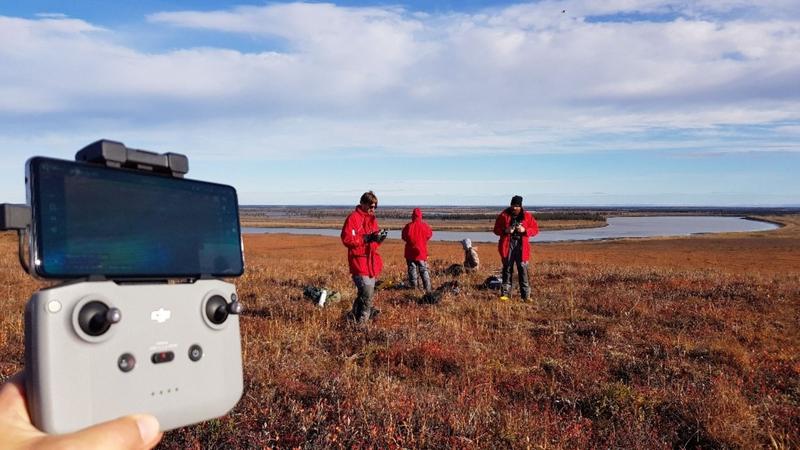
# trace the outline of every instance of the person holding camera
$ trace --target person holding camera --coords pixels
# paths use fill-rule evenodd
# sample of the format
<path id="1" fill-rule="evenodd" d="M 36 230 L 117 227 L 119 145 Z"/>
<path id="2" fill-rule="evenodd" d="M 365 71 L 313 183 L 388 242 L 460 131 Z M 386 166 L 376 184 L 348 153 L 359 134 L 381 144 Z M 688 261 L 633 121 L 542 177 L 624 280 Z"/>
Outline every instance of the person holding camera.
<path id="1" fill-rule="evenodd" d="M 528 269 L 528 262 L 530 258 L 530 247 L 529 238 L 538 234 L 538 224 L 531 214 L 522 208 L 522 196 L 514 195 L 509 205 L 496 219 L 493 232 L 500 237 L 498 247 L 502 263 L 502 278 L 501 299 L 508 300 L 512 286 L 513 267 L 516 266 L 522 301 L 528 301 L 530 292 Z"/>
<path id="2" fill-rule="evenodd" d="M 359 205 L 355 209 L 345 220 L 341 233 L 341 240 L 348 250 L 348 262 L 351 275 L 358 292 L 350 314 L 352 319 L 360 324 L 365 324 L 378 315 L 381 311 L 372 307 L 372 301 L 376 281 L 381 272 L 383 264 L 377 249 L 386 237 L 386 231 L 379 230 L 375 212 L 378 205 L 378 199 L 372 191 L 368 191 L 361 196 Z"/>
<path id="3" fill-rule="evenodd" d="M 420 208 L 415 208 L 412 213 L 412 221 L 405 225 L 402 231 L 401 236 L 405 243 L 404 255 L 407 263 L 408 278 L 409 286 L 416 289 L 418 282 L 418 276 L 422 279 L 423 287 L 426 293 L 430 293 L 432 290 L 430 277 L 427 265 L 427 242 L 431 239 L 433 232 L 431 228 L 422 218 L 422 213 Z"/>

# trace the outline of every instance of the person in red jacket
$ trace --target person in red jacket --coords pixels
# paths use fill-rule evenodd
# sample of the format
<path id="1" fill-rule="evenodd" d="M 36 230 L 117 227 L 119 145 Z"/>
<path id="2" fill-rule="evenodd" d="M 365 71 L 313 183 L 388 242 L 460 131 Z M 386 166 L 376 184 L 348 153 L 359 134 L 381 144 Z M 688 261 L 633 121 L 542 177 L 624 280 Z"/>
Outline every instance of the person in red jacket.
<path id="1" fill-rule="evenodd" d="M 413 288 L 417 288 L 418 274 L 422 281 L 424 289 L 426 293 L 432 292 L 431 282 L 427 264 L 427 243 L 431 238 L 433 234 L 431 227 L 422 219 L 422 213 L 420 208 L 415 208 L 412 213 L 412 221 L 404 226 L 401 236 L 406 243 L 404 253 L 407 264 L 409 285 Z"/>
<path id="2" fill-rule="evenodd" d="M 351 275 L 358 292 L 351 311 L 351 318 L 362 325 L 377 316 L 381 311 L 372 307 L 372 302 L 376 281 L 381 272 L 383 264 L 378 251 L 379 246 L 385 238 L 386 234 L 380 232 L 375 214 L 378 203 L 378 199 L 372 191 L 368 191 L 361 196 L 360 203 L 344 222 L 341 233 L 341 240 L 348 250 L 348 262 Z"/>
<path id="3" fill-rule="evenodd" d="M 528 271 L 528 264 L 530 257 L 530 246 L 529 239 L 538 234 L 538 224 L 531 214 L 522 208 L 522 196 L 514 195 L 509 207 L 499 214 L 494 225 L 494 233 L 500 237 L 498 247 L 502 262 L 502 280 L 501 299 L 508 299 L 512 286 L 512 275 L 514 266 L 516 266 L 522 301 L 528 301 L 530 294 L 530 289 Z"/>

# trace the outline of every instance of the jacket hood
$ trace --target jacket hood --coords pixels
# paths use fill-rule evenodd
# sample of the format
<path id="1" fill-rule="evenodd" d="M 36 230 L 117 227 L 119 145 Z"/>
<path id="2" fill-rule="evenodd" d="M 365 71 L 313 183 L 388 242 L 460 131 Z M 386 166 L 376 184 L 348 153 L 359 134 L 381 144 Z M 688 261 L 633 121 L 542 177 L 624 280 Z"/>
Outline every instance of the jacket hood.
<path id="1" fill-rule="evenodd" d="M 412 220 L 420 220 L 422 217 L 422 213 L 420 208 L 415 208 L 412 213 Z"/>

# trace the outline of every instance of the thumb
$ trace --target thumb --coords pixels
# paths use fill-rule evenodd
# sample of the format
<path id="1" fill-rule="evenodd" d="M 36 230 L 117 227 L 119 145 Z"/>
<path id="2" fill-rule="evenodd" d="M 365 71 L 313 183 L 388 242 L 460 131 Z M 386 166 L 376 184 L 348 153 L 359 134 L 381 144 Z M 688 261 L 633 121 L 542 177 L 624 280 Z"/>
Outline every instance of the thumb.
<path id="1" fill-rule="evenodd" d="M 51 436 L 47 438 L 48 444 L 54 444 L 56 448 L 77 448 L 91 450 L 97 449 L 122 450 L 140 450 L 151 449 L 160 441 L 162 434 L 159 430 L 159 424 L 156 418 L 150 415 L 132 415 L 106 422 L 69 434 L 57 436 Z"/>

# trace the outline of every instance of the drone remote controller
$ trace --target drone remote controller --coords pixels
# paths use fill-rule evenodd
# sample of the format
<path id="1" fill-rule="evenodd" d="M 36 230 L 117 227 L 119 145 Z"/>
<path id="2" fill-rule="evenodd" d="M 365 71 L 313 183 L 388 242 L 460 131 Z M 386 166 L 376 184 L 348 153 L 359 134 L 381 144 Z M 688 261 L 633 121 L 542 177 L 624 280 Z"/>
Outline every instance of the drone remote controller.
<path id="1" fill-rule="evenodd" d="M 163 431 L 222 416 L 235 406 L 242 394 L 243 382 L 239 321 L 240 304 L 233 285 L 216 279 L 200 279 L 193 283 L 179 284 L 151 283 L 120 284 L 113 281 L 84 281 L 37 291 L 27 304 L 25 315 L 25 338 L 26 378 L 30 411 L 35 425 L 47 433 L 66 433 L 132 413 L 147 413 L 157 416 Z"/>

